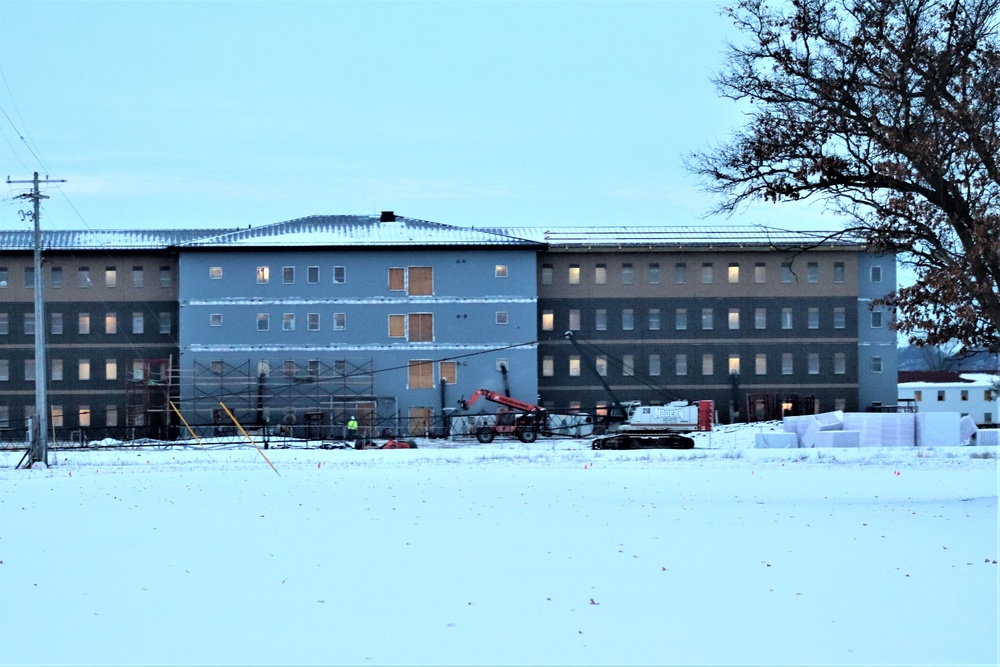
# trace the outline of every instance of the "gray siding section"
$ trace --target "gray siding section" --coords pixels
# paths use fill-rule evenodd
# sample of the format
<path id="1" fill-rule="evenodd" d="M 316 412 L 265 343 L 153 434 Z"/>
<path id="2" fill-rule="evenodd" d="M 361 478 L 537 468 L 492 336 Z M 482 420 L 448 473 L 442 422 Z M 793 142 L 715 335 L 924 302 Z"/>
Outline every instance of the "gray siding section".
<path id="1" fill-rule="evenodd" d="M 858 272 L 858 357 L 859 401 L 862 410 L 874 403 L 893 406 L 897 402 L 898 384 L 897 335 L 890 327 L 892 312 L 884 307 L 872 308 L 872 300 L 885 296 L 897 287 L 895 256 L 859 253 Z M 876 318 L 873 323 L 873 312 Z"/>

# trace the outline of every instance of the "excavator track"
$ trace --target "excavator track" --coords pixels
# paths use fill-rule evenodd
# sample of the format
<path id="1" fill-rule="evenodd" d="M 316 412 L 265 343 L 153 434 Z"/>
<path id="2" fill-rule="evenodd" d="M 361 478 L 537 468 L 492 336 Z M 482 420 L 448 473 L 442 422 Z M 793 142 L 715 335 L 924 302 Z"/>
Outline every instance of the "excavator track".
<path id="1" fill-rule="evenodd" d="M 597 450 L 654 449 L 694 449 L 694 439 L 682 435 L 671 433 L 618 433 L 595 438 L 592 442 L 592 449 Z"/>

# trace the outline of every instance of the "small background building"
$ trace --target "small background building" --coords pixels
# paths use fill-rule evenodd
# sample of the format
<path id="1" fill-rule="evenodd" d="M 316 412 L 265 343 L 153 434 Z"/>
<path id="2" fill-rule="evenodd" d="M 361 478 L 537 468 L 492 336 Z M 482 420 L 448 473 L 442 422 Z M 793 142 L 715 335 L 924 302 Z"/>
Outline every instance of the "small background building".
<path id="1" fill-rule="evenodd" d="M 923 372 L 917 371 L 904 371 L 899 373 L 898 397 L 900 404 L 912 402 L 918 412 L 954 412 L 969 416 L 981 427 L 995 426 L 1000 415 L 1000 396 L 992 391 L 999 376 L 995 374 L 946 371 Z"/>

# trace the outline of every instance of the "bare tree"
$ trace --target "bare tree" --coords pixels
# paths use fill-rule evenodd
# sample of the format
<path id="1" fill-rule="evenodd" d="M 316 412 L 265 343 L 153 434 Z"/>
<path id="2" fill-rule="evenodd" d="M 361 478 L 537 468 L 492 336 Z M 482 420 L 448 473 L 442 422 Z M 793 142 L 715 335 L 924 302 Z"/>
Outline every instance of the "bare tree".
<path id="1" fill-rule="evenodd" d="M 732 213 L 751 201 L 823 200 L 848 219 L 844 234 L 864 240 L 873 251 L 897 253 L 916 270 L 917 282 L 887 295 L 878 302 L 895 308 L 895 326 L 915 344 L 937 345 L 955 339 L 965 347 L 1000 351 L 1000 83 L 1000 49 L 996 33 L 999 0 L 740 0 L 726 11 L 743 35 L 743 42 L 729 45 L 725 70 L 714 81 L 723 96 L 749 104 L 748 121 L 726 143 L 687 157 L 688 168 L 705 178 L 707 189 L 719 196 L 715 212 Z"/>

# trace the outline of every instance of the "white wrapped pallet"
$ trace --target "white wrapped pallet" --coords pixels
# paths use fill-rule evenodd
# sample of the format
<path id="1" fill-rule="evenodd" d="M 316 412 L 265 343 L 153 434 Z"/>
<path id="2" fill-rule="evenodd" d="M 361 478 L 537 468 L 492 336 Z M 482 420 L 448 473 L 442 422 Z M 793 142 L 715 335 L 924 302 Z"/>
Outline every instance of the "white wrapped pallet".
<path id="1" fill-rule="evenodd" d="M 961 444 L 960 423 L 961 414 L 957 412 L 925 412 L 916 414 L 916 442 L 918 446 L 957 446 Z"/>
<path id="2" fill-rule="evenodd" d="M 825 431 L 838 430 L 842 430 L 843 427 L 844 415 L 843 411 L 837 411 L 822 413 L 815 415 L 816 420 L 820 423 L 820 430 Z"/>
<path id="3" fill-rule="evenodd" d="M 976 439 L 977 445 L 984 446 L 1000 446 L 1000 429 L 979 429 L 976 434 Z"/>
<path id="4" fill-rule="evenodd" d="M 784 432 L 782 433 L 756 433 L 754 447 L 757 448 L 798 448 L 798 436 L 794 433 Z"/>
<path id="5" fill-rule="evenodd" d="M 816 433 L 815 442 L 815 447 L 859 447 L 860 435 L 860 431 L 831 430 L 826 431 L 820 431 Z"/>
<path id="6" fill-rule="evenodd" d="M 975 422 L 970 416 L 966 415 L 961 418 L 960 425 L 960 435 L 963 442 L 968 441 L 979 430 Z"/>
<path id="7" fill-rule="evenodd" d="M 787 416 L 783 418 L 783 431 L 795 433 L 798 439 L 798 446 L 802 446 L 802 439 L 809 427 L 815 420 L 814 415 L 806 415 L 802 416 Z"/>
<path id="8" fill-rule="evenodd" d="M 911 447 L 916 444 L 916 422 L 914 413 L 883 413 L 881 423 L 881 440 L 883 446 L 902 446 Z"/>

